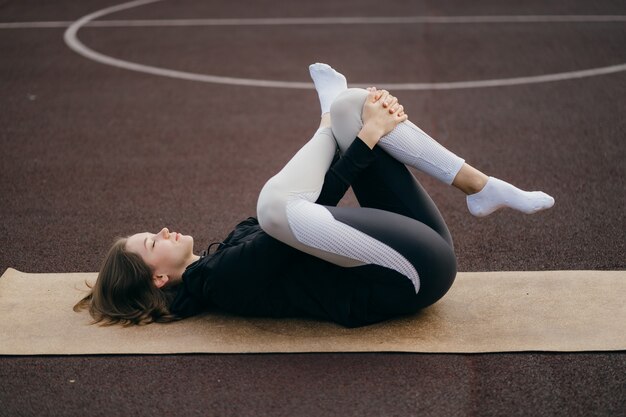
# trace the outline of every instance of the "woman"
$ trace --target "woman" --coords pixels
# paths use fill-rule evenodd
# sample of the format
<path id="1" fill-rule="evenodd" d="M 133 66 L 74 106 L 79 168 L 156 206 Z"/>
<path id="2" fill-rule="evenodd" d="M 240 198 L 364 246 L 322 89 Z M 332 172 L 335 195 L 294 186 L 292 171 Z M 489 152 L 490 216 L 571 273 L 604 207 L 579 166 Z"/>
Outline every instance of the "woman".
<path id="1" fill-rule="evenodd" d="M 411 123 L 397 99 L 383 89 L 348 89 L 345 77 L 327 65 L 317 63 L 309 67 L 321 104 L 321 124 L 311 140 L 301 148 L 278 174 L 266 182 L 258 198 L 257 215 L 239 223 L 213 253 L 193 254 L 193 237 L 172 232 L 165 228 L 155 234 L 146 232 L 119 239 L 110 250 L 91 292 L 74 307 L 75 312 L 87 307 L 95 322 L 131 324 L 172 321 L 215 309 L 247 316 L 282 317 L 304 316 L 334 321 L 348 327 L 362 326 L 416 311 L 434 303 L 448 291 L 456 274 L 456 263 L 451 236 L 436 206 L 404 164 L 408 164 L 465 192 L 469 211 L 476 216 L 485 216 L 502 207 L 509 207 L 529 214 L 551 207 L 554 199 L 543 192 L 526 192 L 474 169 Z M 361 207 L 336 207 L 339 201 L 351 185 Z"/>

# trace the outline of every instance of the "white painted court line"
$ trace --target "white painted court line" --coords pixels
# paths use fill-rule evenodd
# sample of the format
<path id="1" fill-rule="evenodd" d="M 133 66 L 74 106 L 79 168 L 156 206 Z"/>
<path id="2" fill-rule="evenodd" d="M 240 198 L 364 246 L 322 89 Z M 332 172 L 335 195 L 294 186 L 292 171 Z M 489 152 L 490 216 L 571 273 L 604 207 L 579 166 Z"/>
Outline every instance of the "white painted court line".
<path id="1" fill-rule="evenodd" d="M 581 22 L 585 23 L 604 22 L 626 22 L 626 15 L 529 15 L 527 16 L 418 16 L 396 17 L 351 17 L 287 18 L 250 18 L 196 19 L 112 20 L 91 21 L 83 26 L 90 27 L 147 27 L 190 26 L 247 26 L 270 25 L 301 25 L 374 24 L 436 24 L 515 23 L 558 23 Z M 43 22 L 0 22 L 0 29 L 43 28 L 52 28 L 69 27 L 74 21 L 45 21 Z"/>
<path id="2" fill-rule="evenodd" d="M 77 37 L 77 31 L 89 24 L 94 20 L 116 12 L 156 2 L 161 0 L 136 0 L 95 11 L 79 19 L 68 27 L 64 34 L 64 40 L 69 47 L 79 54 L 87 58 L 103 64 L 135 71 L 174 78 L 203 82 L 223 84 L 262 87 L 309 89 L 314 88 L 312 82 L 291 82 L 217 76 L 175 70 L 140 64 L 115 58 L 98 52 L 84 45 Z M 587 77 L 618 72 L 626 70 L 626 63 L 617 65 L 582 70 L 535 76 L 500 79 L 438 83 L 373 83 L 383 88 L 397 90 L 420 90 L 474 88 L 504 86 L 537 83 Z M 350 19 L 355 22 L 367 19 L 378 19 L 378 23 L 382 23 L 382 19 L 403 19 L 401 18 L 310 18 L 309 21 L 324 22 L 329 25 L 329 19 Z M 230 23 L 245 21 L 266 22 L 263 24 L 276 24 L 277 19 L 227 19 Z M 491 19 L 493 23 L 499 16 L 464 16 L 444 17 L 448 19 L 471 18 Z M 517 18 L 516 22 L 533 17 L 552 18 L 556 16 L 508 16 L 507 18 Z M 224 22 L 224 19 L 200 19 L 195 21 L 209 22 Z M 351 87 L 366 87 L 366 84 L 350 84 Z M 294 19 L 279 19 L 283 21 L 291 21 L 293 25 Z M 559 16 L 562 18 L 574 16 Z"/>

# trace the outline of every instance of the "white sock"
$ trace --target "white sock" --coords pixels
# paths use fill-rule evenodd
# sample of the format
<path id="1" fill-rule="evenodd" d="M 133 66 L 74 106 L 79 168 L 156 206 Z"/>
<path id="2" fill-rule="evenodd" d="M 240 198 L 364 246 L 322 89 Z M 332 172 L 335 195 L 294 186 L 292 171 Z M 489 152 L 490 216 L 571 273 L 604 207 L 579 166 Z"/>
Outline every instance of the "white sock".
<path id="1" fill-rule="evenodd" d="M 554 198 L 543 192 L 539 191 L 534 191 L 530 192 L 524 191 L 506 182 L 493 177 L 489 177 L 485 187 L 477 193 L 473 194 L 467 196 L 467 205 L 471 214 L 478 217 L 484 217 L 502 207 L 509 207 L 530 214 L 552 207 L 554 204 Z"/>
<path id="2" fill-rule="evenodd" d="M 316 63 L 309 66 L 310 75 L 314 82 L 315 87 L 318 93 L 321 107 L 321 114 L 328 113 L 330 110 L 331 105 L 335 98 L 343 91 L 347 89 L 347 81 L 345 77 L 328 65 L 323 63 Z"/>

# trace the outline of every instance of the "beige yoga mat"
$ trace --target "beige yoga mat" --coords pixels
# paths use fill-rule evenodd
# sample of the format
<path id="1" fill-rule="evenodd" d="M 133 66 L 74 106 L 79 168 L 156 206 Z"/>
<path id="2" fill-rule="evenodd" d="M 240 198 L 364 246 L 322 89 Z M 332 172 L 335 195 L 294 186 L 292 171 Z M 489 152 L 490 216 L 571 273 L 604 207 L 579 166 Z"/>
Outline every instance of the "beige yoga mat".
<path id="1" fill-rule="evenodd" d="M 271 319 L 247 318 L 211 313 L 174 323 L 127 328 L 90 326 L 88 313 L 74 313 L 72 305 L 82 297 L 85 279 L 95 281 L 96 273 L 26 274 L 10 268 L 0 278 L 0 354 L 12 355 L 67 354 L 155 354 L 201 352 L 225 353 L 276 352 L 354 352 L 377 351 L 432 352 L 579 351 L 626 350 L 626 271 L 460 272 L 451 290 L 439 302 L 415 315 L 351 330 L 332 323 L 301 319 Z"/>

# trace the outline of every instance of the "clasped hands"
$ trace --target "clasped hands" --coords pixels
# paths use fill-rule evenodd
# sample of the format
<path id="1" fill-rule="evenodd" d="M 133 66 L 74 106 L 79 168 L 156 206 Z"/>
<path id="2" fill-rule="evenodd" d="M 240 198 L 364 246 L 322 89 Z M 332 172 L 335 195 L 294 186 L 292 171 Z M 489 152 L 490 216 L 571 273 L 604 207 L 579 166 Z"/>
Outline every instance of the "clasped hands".
<path id="1" fill-rule="evenodd" d="M 372 149 L 384 135 L 390 132 L 400 123 L 408 119 L 408 115 L 404 111 L 403 106 L 399 104 L 398 99 L 385 90 L 379 90 L 374 87 L 366 88 L 369 93 L 363 107 L 362 113 L 363 127 L 357 136 Z"/>

